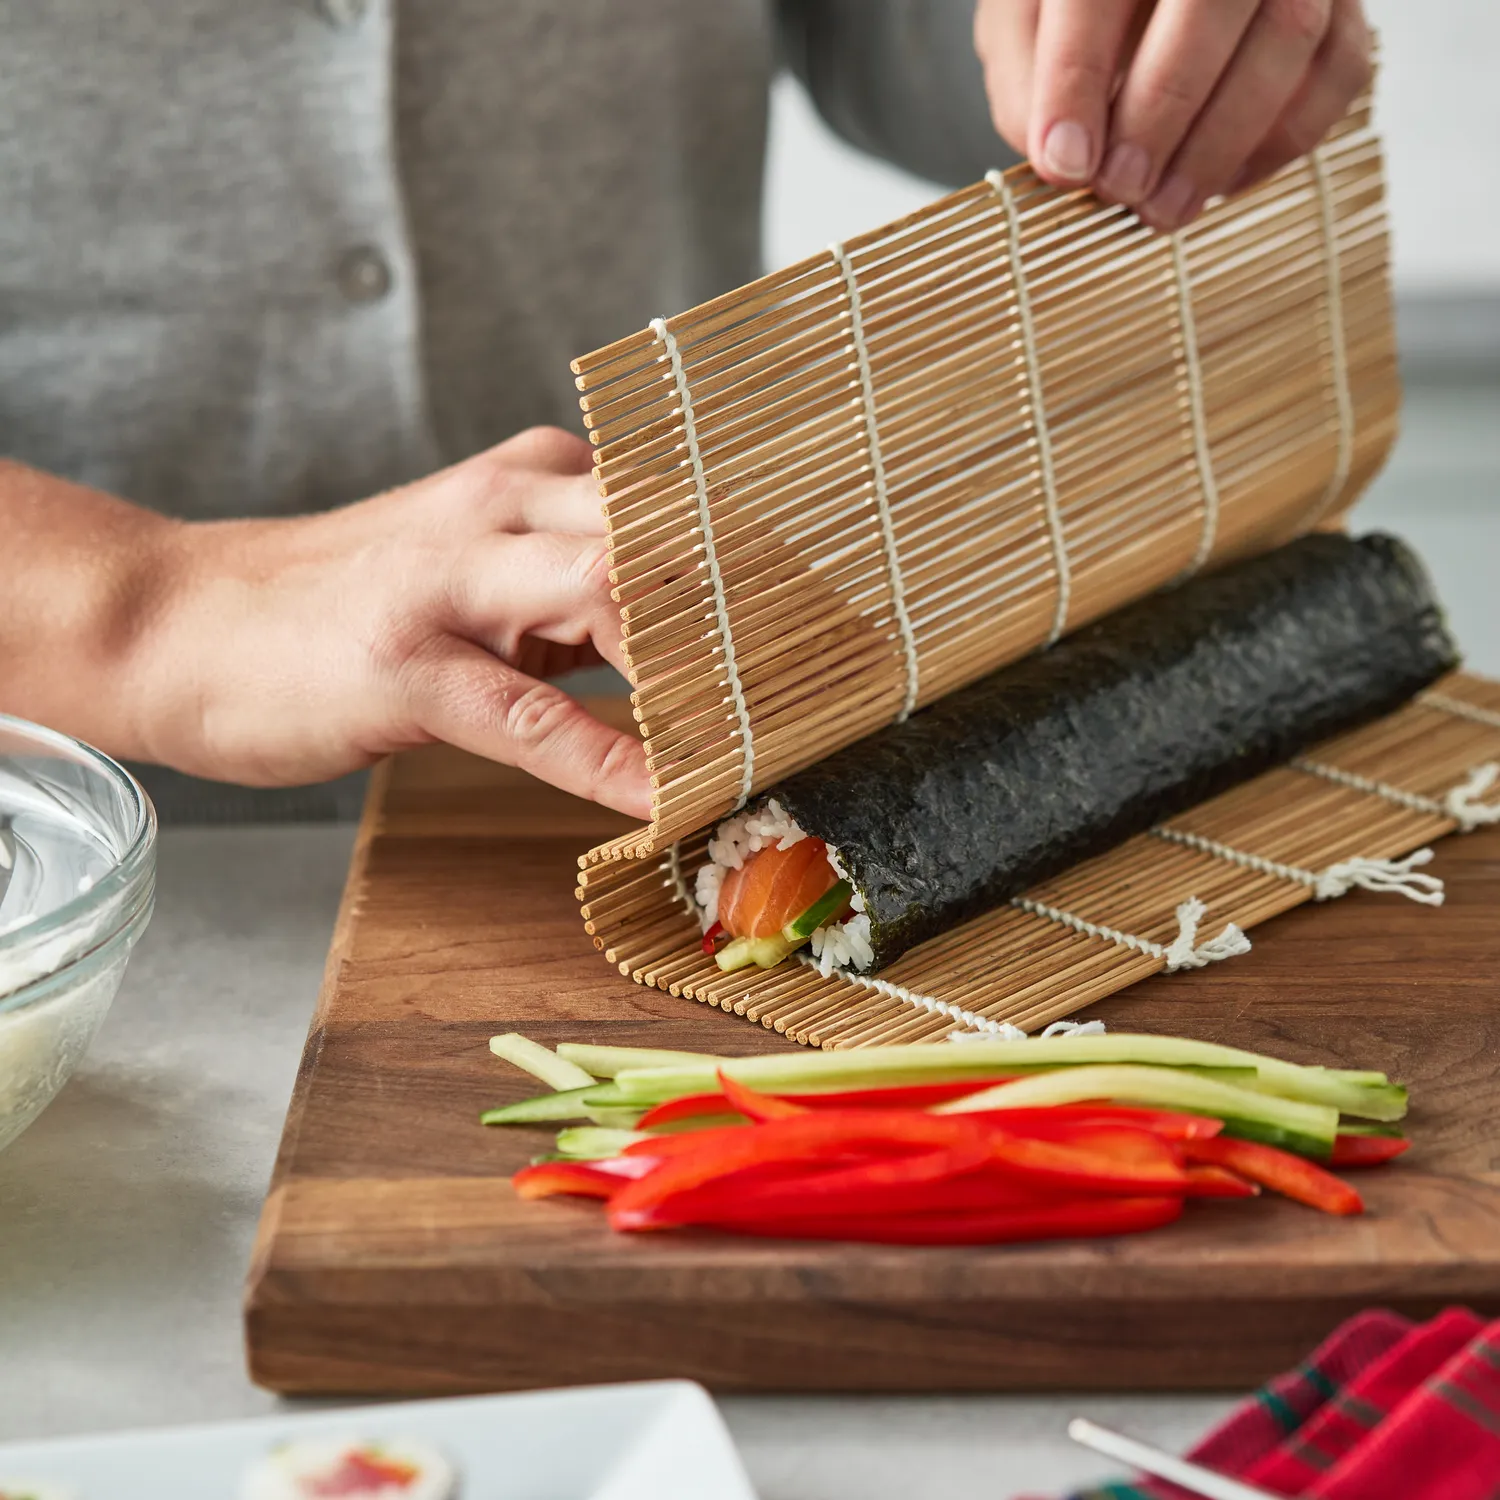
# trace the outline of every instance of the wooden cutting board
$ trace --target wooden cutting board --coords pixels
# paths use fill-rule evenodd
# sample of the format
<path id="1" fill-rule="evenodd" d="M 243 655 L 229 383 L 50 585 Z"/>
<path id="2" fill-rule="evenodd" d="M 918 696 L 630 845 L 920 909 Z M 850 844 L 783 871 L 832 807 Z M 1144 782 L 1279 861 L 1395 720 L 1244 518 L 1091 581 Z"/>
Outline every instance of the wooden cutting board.
<path id="1" fill-rule="evenodd" d="M 951 1250 L 762 1242 L 698 1233 L 616 1237 L 589 1203 L 517 1201 L 506 1176 L 550 1143 L 549 1132 L 480 1128 L 480 1109 L 538 1091 L 486 1050 L 493 1032 L 518 1029 L 550 1044 L 569 1039 L 750 1054 L 792 1046 L 763 1027 L 630 983 L 604 962 L 582 930 L 573 893 L 578 853 L 625 828 L 623 819 L 485 762 L 437 748 L 401 756 L 376 772 L 250 1273 L 245 1326 L 253 1378 L 283 1392 L 398 1392 L 502 1389 L 663 1376 L 690 1376 L 722 1390 L 956 1390 L 1243 1387 L 1293 1363 L 1345 1316 L 1375 1303 L 1422 1315 L 1457 1301 L 1500 1315 L 1500 828 L 1442 842 L 1433 869 L 1447 881 L 1448 904 L 1436 910 L 1366 893 L 1295 911 L 1256 931 L 1253 953 L 1209 970 L 1154 978 L 1093 1008 L 1112 1028 L 1174 1032 L 1333 1065 L 1383 1068 L 1413 1084 L 1413 1149 L 1401 1164 L 1360 1178 L 1370 1212 L 1358 1220 L 1334 1220 L 1284 1201 L 1194 1205 L 1176 1227 L 1121 1241 Z"/>

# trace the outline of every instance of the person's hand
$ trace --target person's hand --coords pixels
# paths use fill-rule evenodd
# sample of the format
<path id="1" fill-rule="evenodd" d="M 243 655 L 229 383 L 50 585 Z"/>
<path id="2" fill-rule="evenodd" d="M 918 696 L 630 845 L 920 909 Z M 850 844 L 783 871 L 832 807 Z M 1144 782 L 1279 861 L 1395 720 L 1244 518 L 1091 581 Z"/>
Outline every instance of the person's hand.
<path id="1" fill-rule="evenodd" d="M 1317 145 L 1372 76 L 1371 37 L 1358 0 L 978 0 L 974 33 L 996 129 L 1052 184 L 1093 187 L 1103 198 L 1135 207 L 1146 223 L 1172 231 L 1197 217 L 1208 200 L 1250 186 Z"/>
<path id="2" fill-rule="evenodd" d="M 292 519 L 172 526 L 159 547 L 160 601 L 138 628 L 130 678 L 136 719 L 127 737 L 136 755 L 217 779 L 264 785 L 316 781 L 369 764 L 389 751 L 441 740 L 524 769 L 557 786 L 642 818 L 649 816 L 649 790 L 641 741 L 594 720 L 572 697 L 538 679 L 605 660 L 622 667 L 618 614 L 610 601 L 602 515 L 587 443 L 558 429 L 537 429 L 409 486 L 333 512 Z"/>

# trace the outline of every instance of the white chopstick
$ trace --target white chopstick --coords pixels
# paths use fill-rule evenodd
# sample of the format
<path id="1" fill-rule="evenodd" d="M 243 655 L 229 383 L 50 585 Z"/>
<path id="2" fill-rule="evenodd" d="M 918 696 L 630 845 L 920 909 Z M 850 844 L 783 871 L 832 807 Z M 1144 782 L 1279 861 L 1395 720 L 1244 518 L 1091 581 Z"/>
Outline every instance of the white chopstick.
<path id="1" fill-rule="evenodd" d="M 1280 1500 L 1270 1492 L 1218 1473 L 1082 1418 L 1074 1418 L 1067 1425 L 1068 1436 L 1081 1445 L 1157 1478 L 1164 1479 L 1207 1500 Z"/>

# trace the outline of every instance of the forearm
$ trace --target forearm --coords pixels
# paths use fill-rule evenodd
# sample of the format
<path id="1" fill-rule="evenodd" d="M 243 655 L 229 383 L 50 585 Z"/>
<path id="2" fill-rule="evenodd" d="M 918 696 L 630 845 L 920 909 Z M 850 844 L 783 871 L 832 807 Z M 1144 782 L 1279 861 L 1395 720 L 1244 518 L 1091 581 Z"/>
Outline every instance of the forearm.
<path id="1" fill-rule="evenodd" d="M 0 583 L 0 710 L 62 729 L 120 757 L 149 757 L 150 723 L 138 690 L 148 671 L 148 644 L 167 607 L 180 524 L 102 493 L 8 461 L 0 460 L 0 535 L 5 568 Z"/>
<path id="2" fill-rule="evenodd" d="M 650 792 L 640 740 L 601 723 L 543 677 L 608 658 L 623 666 L 589 447 L 569 434 L 539 428 L 415 484 L 322 515 L 182 524 L 21 466 L 0 463 L 0 709 L 61 728 L 118 757 L 155 762 L 214 779 L 258 785 L 290 785 L 326 779 L 435 738 L 531 771 L 565 789 L 642 817 L 650 814 Z"/>

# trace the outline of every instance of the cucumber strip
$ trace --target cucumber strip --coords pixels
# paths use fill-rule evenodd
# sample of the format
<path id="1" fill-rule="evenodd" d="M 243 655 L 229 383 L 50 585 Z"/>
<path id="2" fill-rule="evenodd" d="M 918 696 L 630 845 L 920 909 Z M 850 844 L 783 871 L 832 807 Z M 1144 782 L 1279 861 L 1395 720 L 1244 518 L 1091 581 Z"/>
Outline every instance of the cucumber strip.
<path id="1" fill-rule="evenodd" d="M 489 1125 L 507 1125 L 589 1118 L 589 1109 L 584 1098 L 595 1092 L 599 1086 L 591 1082 L 586 1086 L 535 1097 L 485 1111 L 480 1117 L 481 1124 Z"/>
<path id="2" fill-rule="evenodd" d="M 715 961 L 722 972 L 730 972 L 753 965 L 763 968 L 772 968 L 808 939 L 804 938 L 789 939 L 781 932 L 762 938 L 736 938 L 715 954 Z"/>
<path id="3" fill-rule="evenodd" d="M 1395 1125 L 1371 1122 L 1340 1121 L 1338 1134 L 1392 1138 L 1405 1138 L 1405 1132 Z"/>
<path id="4" fill-rule="evenodd" d="M 486 1125 L 519 1125 L 577 1120 L 587 1120 L 594 1125 L 632 1130 L 644 1112 L 638 1107 L 594 1107 L 585 1102 L 585 1097 L 592 1092 L 592 1087 L 542 1096 L 485 1111 L 480 1115 L 480 1123 Z"/>
<path id="5" fill-rule="evenodd" d="M 713 1069 L 723 1060 L 719 1055 L 660 1049 L 596 1045 L 563 1042 L 556 1049 L 559 1057 L 580 1067 L 595 1078 L 613 1078 L 623 1069 L 695 1066 L 706 1065 Z"/>
<path id="6" fill-rule="evenodd" d="M 645 1133 L 650 1136 L 669 1135 L 688 1133 L 693 1131 L 735 1126 L 744 1126 L 750 1123 L 746 1117 L 737 1113 L 726 1113 L 713 1115 L 697 1116 L 653 1126 Z"/>
<path id="7" fill-rule="evenodd" d="M 852 893 L 852 885 L 848 881 L 840 880 L 822 897 L 809 908 L 782 929 L 782 936 L 790 942 L 798 943 L 810 937 L 813 932 L 839 914 L 847 904 Z"/>
<path id="8" fill-rule="evenodd" d="M 595 1126 L 633 1131 L 645 1111 L 637 1107 L 626 1108 L 614 1107 L 599 1108 L 591 1107 L 586 1110 L 586 1117 Z"/>
<path id="9" fill-rule="evenodd" d="M 613 1082 L 596 1083 L 582 1094 L 582 1102 L 589 1107 L 600 1108 L 639 1107 Z"/>
<path id="10" fill-rule="evenodd" d="M 1130 1064 L 1104 1064 L 1059 1070 L 1005 1084 L 936 1107 L 933 1113 L 948 1114 L 1104 1100 L 1208 1115 L 1254 1127 L 1267 1127 L 1302 1138 L 1323 1154 L 1330 1152 L 1338 1126 L 1338 1112 L 1328 1106 L 1283 1098 L 1194 1075 L 1182 1069 Z"/>
<path id="11" fill-rule="evenodd" d="M 908 1070 L 884 1072 L 870 1079 L 833 1077 L 815 1082 L 792 1079 L 783 1084 L 775 1079 L 752 1085 L 762 1091 L 787 1096 L 840 1092 L 859 1087 L 889 1087 L 975 1077 L 973 1070 L 940 1074 L 936 1079 L 930 1070 Z M 615 1079 L 620 1091 L 614 1100 L 645 1107 L 689 1094 L 718 1091 L 717 1068 L 690 1087 L 658 1088 L 655 1082 L 656 1070 L 642 1070 L 640 1076 L 621 1074 Z M 1249 1067 L 1212 1067 L 1185 1065 L 1178 1071 L 1248 1087 L 1258 1078 L 1256 1070 Z M 1076 1064 L 1059 1063 L 1011 1064 L 1004 1071 L 1012 1078 L 1061 1071 Z M 741 1081 L 737 1064 L 744 1059 L 726 1059 L 727 1071 Z M 984 1082 L 1001 1070 L 991 1068 L 980 1071 L 979 1079 Z"/>
<path id="12" fill-rule="evenodd" d="M 651 1139 L 648 1135 L 629 1130 L 588 1126 L 576 1126 L 559 1131 L 556 1142 L 558 1153 L 563 1158 L 573 1160 L 604 1159 L 617 1155 L 634 1142 Z"/>
<path id="13" fill-rule="evenodd" d="M 553 1090 L 568 1091 L 595 1083 L 594 1077 L 575 1062 L 562 1057 L 543 1046 L 516 1032 L 490 1037 L 489 1047 L 493 1054 L 532 1075 Z"/>
<path id="14" fill-rule="evenodd" d="M 1302 1067 L 1240 1049 L 1190 1039 L 1141 1034 L 1113 1033 L 970 1042 L 961 1045 L 921 1044 L 739 1059 L 728 1062 L 725 1069 L 737 1080 L 769 1092 L 789 1092 L 801 1088 L 877 1087 L 900 1082 L 961 1080 L 1024 1070 L 1029 1065 L 1141 1064 L 1155 1066 L 1255 1067 L 1261 1080 L 1280 1096 L 1322 1104 L 1346 1113 L 1385 1119 L 1402 1117 L 1405 1107 L 1404 1091 L 1398 1085 L 1356 1085 L 1322 1069 Z M 654 1103 L 715 1088 L 714 1065 L 679 1063 L 662 1067 L 621 1069 L 616 1079 L 628 1097 L 640 1103 Z"/>
<path id="15" fill-rule="evenodd" d="M 1406 1086 L 1384 1082 L 1377 1084 L 1353 1083 L 1325 1074 L 1321 1078 L 1287 1077 L 1262 1066 L 1255 1081 L 1248 1081 L 1245 1086 L 1270 1094 L 1328 1104 L 1346 1114 L 1382 1121 L 1396 1121 L 1405 1117 L 1408 1099 Z M 1308 1069 L 1305 1073 L 1316 1074 L 1318 1070 Z"/>
<path id="16" fill-rule="evenodd" d="M 1270 1145 L 1295 1154 L 1317 1159 L 1327 1160 L 1331 1151 L 1330 1143 L 1320 1138 L 1312 1137 L 1282 1127 L 1236 1118 L 1223 1119 L 1223 1134 Z"/>

